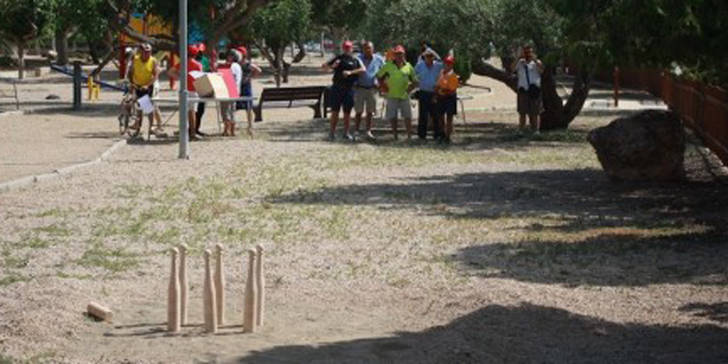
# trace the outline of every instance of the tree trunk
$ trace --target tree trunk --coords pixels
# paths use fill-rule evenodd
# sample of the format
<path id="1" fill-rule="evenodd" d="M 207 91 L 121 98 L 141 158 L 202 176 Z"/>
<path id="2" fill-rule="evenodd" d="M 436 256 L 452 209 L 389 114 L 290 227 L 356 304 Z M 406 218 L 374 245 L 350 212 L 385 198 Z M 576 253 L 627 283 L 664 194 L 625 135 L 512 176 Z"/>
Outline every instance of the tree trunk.
<path id="1" fill-rule="evenodd" d="M 286 84 L 288 83 L 289 73 L 291 65 L 290 63 L 283 61 L 282 78 L 282 83 Z"/>
<path id="2" fill-rule="evenodd" d="M 57 64 L 62 66 L 67 65 L 69 60 L 68 53 L 69 49 L 68 48 L 68 32 L 64 30 L 56 30 L 54 38 L 55 38 L 56 47 L 57 55 Z"/>
<path id="3" fill-rule="evenodd" d="M 283 65 L 285 63 L 283 59 L 283 55 L 286 47 L 278 47 L 278 49 L 275 49 L 275 57 L 274 72 L 274 76 L 276 84 L 276 87 L 280 87 L 282 79 Z"/>
<path id="4" fill-rule="evenodd" d="M 557 85 L 554 75 L 555 67 L 547 67 L 542 77 L 542 83 L 541 87 L 544 111 L 541 115 L 541 130 L 566 129 L 569 125 L 581 111 L 585 101 L 589 93 L 591 77 L 590 73 L 582 71 L 576 76 L 572 90 L 565 105 L 557 92 Z M 501 82 L 508 86 L 512 91 L 517 92 L 517 77 L 510 72 L 506 71 L 505 68 L 510 68 L 510 64 L 506 64 L 508 60 L 502 59 L 504 69 L 500 69 L 481 59 L 473 62 L 473 73 L 479 75 L 489 77 Z M 514 98 L 518 96 L 513 95 Z"/>
<path id="5" fill-rule="evenodd" d="M 557 84 L 554 77 L 555 67 L 548 67 L 544 73 L 542 80 L 542 89 L 543 95 L 544 111 L 541 116 L 541 126 L 543 130 L 566 129 L 581 111 L 589 93 L 591 76 L 588 72 L 580 71 L 575 77 L 571 92 L 565 105 L 557 92 Z"/>
<path id="6" fill-rule="evenodd" d="M 25 46 L 26 46 L 24 41 L 21 41 L 17 43 L 18 60 L 18 77 L 20 80 L 24 79 L 25 59 Z"/>

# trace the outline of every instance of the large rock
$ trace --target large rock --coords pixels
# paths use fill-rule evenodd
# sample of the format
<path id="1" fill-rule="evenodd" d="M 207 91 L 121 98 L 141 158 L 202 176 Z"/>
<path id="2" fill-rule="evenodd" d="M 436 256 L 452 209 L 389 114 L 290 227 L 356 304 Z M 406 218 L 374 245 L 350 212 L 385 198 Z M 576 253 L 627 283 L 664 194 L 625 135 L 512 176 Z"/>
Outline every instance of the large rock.
<path id="1" fill-rule="evenodd" d="M 612 179 L 634 181 L 672 181 L 684 179 L 684 169 L 685 133 L 681 120 L 674 112 L 651 110 L 638 113 L 629 117 L 617 119 L 606 126 L 591 131 L 588 136 L 588 140 L 595 149 L 604 170 Z"/>

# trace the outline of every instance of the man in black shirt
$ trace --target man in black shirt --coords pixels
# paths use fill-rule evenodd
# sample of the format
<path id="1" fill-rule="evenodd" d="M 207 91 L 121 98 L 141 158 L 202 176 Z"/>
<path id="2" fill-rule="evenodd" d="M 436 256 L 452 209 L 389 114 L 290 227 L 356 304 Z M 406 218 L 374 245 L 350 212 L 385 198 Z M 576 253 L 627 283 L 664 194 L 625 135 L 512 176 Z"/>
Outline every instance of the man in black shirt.
<path id="1" fill-rule="evenodd" d="M 365 68 L 359 59 L 352 54 L 353 44 L 351 41 L 345 41 L 342 45 L 343 53 L 335 57 L 322 65 L 326 70 L 330 69 L 334 71 L 333 84 L 329 92 L 329 105 L 332 109 L 330 120 L 330 127 L 329 140 L 334 140 L 335 131 L 339 118 L 339 112 L 343 106 L 344 116 L 344 130 L 343 135 L 346 140 L 354 140 L 349 132 L 351 111 L 354 105 L 353 87 L 358 78 L 358 74 L 366 72 Z"/>

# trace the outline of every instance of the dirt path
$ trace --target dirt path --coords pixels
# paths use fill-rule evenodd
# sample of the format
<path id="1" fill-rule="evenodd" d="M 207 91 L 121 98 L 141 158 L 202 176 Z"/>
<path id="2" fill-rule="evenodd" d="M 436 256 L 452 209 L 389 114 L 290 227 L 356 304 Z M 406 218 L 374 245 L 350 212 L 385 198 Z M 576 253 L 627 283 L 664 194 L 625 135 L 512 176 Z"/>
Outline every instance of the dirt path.
<path id="1" fill-rule="evenodd" d="M 414 363 L 487 362 L 724 362 L 728 357 L 727 282 L 726 186 L 701 173 L 702 159 L 690 147 L 688 153 L 691 181 L 673 185 L 619 185 L 607 181 L 584 137 L 590 128 L 607 123 L 611 117 L 582 116 L 568 131 L 520 136 L 509 112 L 472 113 L 469 127 L 458 125 L 453 146 L 395 141 L 386 130 L 379 130 L 377 144 L 325 142 L 326 121 L 310 121 L 309 109 L 272 110 L 266 122 L 257 124 L 255 140 L 211 138 L 192 144 L 192 160 L 178 161 L 175 143 L 127 144 L 107 161 L 58 179 L 0 195 L 0 359 L 78 363 L 161 362 L 410 362 Z M 202 334 L 201 300 L 202 251 L 220 242 L 227 247 L 227 320 L 219 335 Z M 169 248 L 182 243 L 190 245 L 191 325 L 174 338 L 164 333 Z M 268 308 L 265 327 L 257 334 L 241 334 L 245 250 L 259 243 L 267 247 Z M 115 312 L 114 323 L 96 323 L 82 314 L 90 300 L 109 305 Z"/>

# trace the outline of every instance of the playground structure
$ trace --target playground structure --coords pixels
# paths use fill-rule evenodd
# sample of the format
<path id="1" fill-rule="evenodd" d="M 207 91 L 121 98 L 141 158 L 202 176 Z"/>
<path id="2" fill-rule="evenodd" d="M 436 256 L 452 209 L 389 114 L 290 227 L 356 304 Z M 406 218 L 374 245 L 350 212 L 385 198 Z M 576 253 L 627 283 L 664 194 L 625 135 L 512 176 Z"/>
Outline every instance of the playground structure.
<path id="1" fill-rule="evenodd" d="M 171 25 L 165 24 L 163 20 L 153 15 L 138 13 L 128 14 L 127 19 L 129 26 L 139 33 L 146 36 L 153 35 L 162 35 L 173 36 L 173 31 Z M 128 61 L 126 51 L 126 47 L 136 47 L 140 43 L 127 35 L 122 33 L 119 38 L 120 45 L 119 50 L 119 78 L 123 79 L 126 74 Z M 174 63 L 170 56 L 170 66 Z"/>

